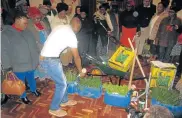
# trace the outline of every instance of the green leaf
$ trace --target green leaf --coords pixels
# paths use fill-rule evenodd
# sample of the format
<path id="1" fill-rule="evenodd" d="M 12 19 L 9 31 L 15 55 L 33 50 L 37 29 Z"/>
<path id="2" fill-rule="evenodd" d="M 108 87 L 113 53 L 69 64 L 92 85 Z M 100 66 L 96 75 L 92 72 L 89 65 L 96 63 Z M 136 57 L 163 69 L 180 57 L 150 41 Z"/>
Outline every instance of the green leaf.
<path id="1" fill-rule="evenodd" d="M 128 86 L 125 85 L 121 86 L 109 84 L 104 83 L 106 84 L 103 84 L 103 88 L 110 94 L 117 93 L 122 96 L 123 96 L 127 95 L 128 91 Z"/>
<path id="2" fill-rule="evenodd" d="M 168 90 L 168 88 L 166 87 L 155 87 L 157 88 L 152 88 L 152 95 L 151 93 L 152 98 L 153 98 L 160 102 L 161 103 L 174 106 L 178 106 L 180 103 L 180 98 L 179 100 L 180 95 L 178 91 L 174 90 Z"/>
<path id="3" fill-rule="evenodd" d="M 82 86 L 94 88 L 99 88 L 101 85 L 101 81 L 99 77 L 90 77 L 86 78 L 80 79 L 80 81 L 79 85 Z"/>

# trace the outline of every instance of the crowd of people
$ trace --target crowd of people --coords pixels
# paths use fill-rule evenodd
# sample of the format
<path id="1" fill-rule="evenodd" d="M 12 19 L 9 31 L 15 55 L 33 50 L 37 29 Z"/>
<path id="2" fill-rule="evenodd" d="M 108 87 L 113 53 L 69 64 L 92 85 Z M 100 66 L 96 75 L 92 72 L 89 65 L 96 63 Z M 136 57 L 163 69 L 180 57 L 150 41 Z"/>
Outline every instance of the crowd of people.
<path id="1" fill-rule="evenodd" d="M 94 14 L 92 19 L 88 19 L 88 9 L 84 6 L 77 6 L 75 9 L 75 14 L 72 14 L 70 6 L 63 2 L 57 4 L 56 8 L 51 7 L 51 3 L 46 3 L 37 7 L 27 7 L 25 2 L 22 6 L 27 8 L 22 11 L 18 9 L 12 9 L 9 13 L 2 8 L 1 11 L 2 16 L 1 21 L 2 21 L 1 32 L 2 37 L 1 40 L 1 62 L 2 66 L 5 71 L 13 71 L 18 78 L 24 82 L 27 81 L 30 91 L 36 96 L 38 97 L 42 94 L 37 90 L 35 78 L 37 77 L 43 80 L 46 78 L 50 78 L 54 81 L 56 86 L 54 96 L 50 108 L 49 113 L 56 116 L 65 116 L 67 113 L 59 107 L 69 105 L 75 105 L 77 102 L 73 100 L 68 100 L 66 89 L 66 80 L 62 66 L 67 66 L 74 63 L 78 70 L 80 76 L 84 77 L 83 67 L 87 67 L 89 63 L 84 56 L 85 53 L 95 56 L 104 56 L 109 57 L 116 51 L 117 47 L 110 39 L 110 37 L 114 37 L 123 46 L 131 48 L 128 38 L 130 38 L 134 47 L 138 49 L 137 54 L 140 57 L 148 56 L 149 60 L 159 60 L 163 62 L 172 62 L 175 57 L 178 56 L 179 64 L 176 75 L 180 77 L 182 69 L 181 65 L 182 57 L 182 20 L 175 14 L 180 10 L 174 2 L 169 7 L 169 3 L 164 0 L 158 3 L 157 7 L 153 5 L 151 0 L 143 0 L 143 4 L 136 6 L 134 0 L 127 0 L 125 10 L 121 11 L 118 10 L 118 4 L 102 3 Z M 20 97 L 23 103 L 30 104 L 31 102 L 26 95 L 25 91 Z M 146 48 L 147 44 L 151 48 Z"/>

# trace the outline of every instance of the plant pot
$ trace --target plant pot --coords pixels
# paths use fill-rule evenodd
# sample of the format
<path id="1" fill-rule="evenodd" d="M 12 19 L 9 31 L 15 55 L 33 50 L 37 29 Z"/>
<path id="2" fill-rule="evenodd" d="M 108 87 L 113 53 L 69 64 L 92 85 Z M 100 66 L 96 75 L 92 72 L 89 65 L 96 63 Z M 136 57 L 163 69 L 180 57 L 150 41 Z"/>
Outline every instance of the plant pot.
<path id="1" fill-rule="evenodd" d="M 175 118 L 179 118 L 177 117 L 181 118 L 182 116 L 182 106 L 173 106 L 165 104 L 160 103 L 160 102 L 153 98 L 152 99 L 151 101 L 152 105 L 159 105 L 165 107 L 171 111 L 175 117 Z"/>
<path id="2" fill-rule="evenodd" d="M 105 91 L 104 98 L 104 103 L 110 105 L 119 107 L 126 108 L 129 106 L 131 98 L 131 92 L 128 92 L 128 94 L 124 96 L 122 96 L 118 94 L 110 94 L 106 92 Z"/>
<path id="3" fill-rule="evenodd" d="M 92 98 L 100 98 L 102 94 L 102 86 L 98 88 L 96 88 L 88 87 L 79 85 L 78 89 L 78 93 L 80 96 Z"/>
<path id="4" fill-rule="evenodd" d="M 68 94 L 73 94 L 78 92 L 78 85 L 74 82 L 68 82 L 67 85 L 67 90 Z"/>

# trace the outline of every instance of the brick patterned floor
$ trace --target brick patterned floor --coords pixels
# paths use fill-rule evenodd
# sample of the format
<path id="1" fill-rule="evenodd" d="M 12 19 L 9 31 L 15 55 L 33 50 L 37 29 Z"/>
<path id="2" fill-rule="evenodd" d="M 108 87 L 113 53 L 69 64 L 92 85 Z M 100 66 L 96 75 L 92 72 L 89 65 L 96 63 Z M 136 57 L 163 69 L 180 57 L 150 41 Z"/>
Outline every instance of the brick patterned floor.
<path id="1" fill-rule="evenodd" d="M 2 118 L 57 118 L 48 114 L 49 105 L 54 92 L 54 85 L 52 81 L 50 81 L 48 86 L 46 87 L 45 88 L 41 82 L 38 83 L 38 88 L 42 94 L 41 97 L 36 98 L 35 96 L 32 96 L 32 94 L 28 93 L 28 97 L 33 101 L 32 105 L 28 105 L 22 104 L 19 100 L 16 96 L 13 100 L 9 100 L 5 105 L 3 105 L 1 110 Z M 69 98 L 78 101 L 78 103 L 76 106 L 68 107 L 63 107 L 63 109 L 67 111 L 68 115 L 63 118 L 126 118 L 127 114 L 124 109 L 107 105 L 103 103 L 103 95 L 101 98 L 97 99 L 93 99 L 89 98 L 81 97 L 75 94 L 71 95 L 69 95 Z M 132 82 L 139 88 L 144 88 L 145 85 L 143 81 L 138 81 L 140 82 Z M 141 75 L 140 71 L 139 71 L 136 66 L 135 72 L 135 76 L 139 76 Z M 149 70 L 147 65 L 144 67 L 146 74 L 148 74 Z M 122 84 L 128 84 L 128 81 L 122 81 Z M 104 81 L 108 81 L 108 78 L 105 78 Z"/>
<path id="2" fill-rule="evenodd" d="M 28 105 L 22 104 L 21 103 L 18 98 L 14 98 L 16 99 L 14 100 L 7 101 L 9 102 L 3 106 L 1 111 L 2 115 L 2 118 L 56 118 L 48 114 L 49 105 L 51 101 L 53 94 L 54 89 L 53 91 L 54 86 L 53 82 L 49 82 L 49 86 L 47 87 L 43 87 L 42 85 L 39 89 L 42 94 L 41 97 L 35 98 L 37 97 L 33 96 L 29 93 L 28 96 L 33 102 L 32 101 L 32 105 Z M 114 107 L 104 104 L 103 99 L 103 95 L 102 97 L 98 99 L 94 99 L 83 97 L 81 97 L 75 94 L 71 94 L 73 95 L 69 95 L 69 99 L 73 99 L 77 101 L 78 103 L 77 105 L 70 107 L 64 107 L 62 108 L 68 112 L 68 115 L 65 117 L 63 118 L 126 118 L 126 113 L 123 109 L 116 107 Z"/>

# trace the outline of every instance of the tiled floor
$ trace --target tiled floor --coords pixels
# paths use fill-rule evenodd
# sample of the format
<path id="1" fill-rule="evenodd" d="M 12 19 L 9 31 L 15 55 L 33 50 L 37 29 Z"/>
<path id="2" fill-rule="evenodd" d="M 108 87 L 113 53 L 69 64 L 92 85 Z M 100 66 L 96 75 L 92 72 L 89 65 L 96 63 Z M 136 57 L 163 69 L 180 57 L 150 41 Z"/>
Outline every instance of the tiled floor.
<path id="1" fill-rule="evenodd" d="M 9 100 L 5 105 L 4 104 L 1 110 L 2 118 L 55 118 L 55 117 L 48 114 L 49 105 L 51 101 L 54 91 L 54 85 L 52 81 L 50 81 L 48 86 L 44 87 L 41 83 L 38 84 L 38 88 L 42 94 L 41 97 L 37 98 L 31 94 L 28 94 L 29 99 L 33 101 L 32 105 L 27 105 L 23 104 L 19 101 L 18 97 L 13 100 Z M 103 102 L 103 95 L 101 98 L 97 99 L 93 99 L 89 98 L 81 97 L 75 94 L 69 96 L 70 99 L 73 99 L 78 101 L 78 105 L 71 107 L 64 107 L 63 109 L 67 111 L 68 115 L 63 118 L 126 118 L 127 114 L 124 109 L 107 105 Z M 140 82 L 134 82 L 134 84 L 136 84 L 138 88 L 144 88 L 145 85 L 143 81 L 138 81 Z M 139 69 L 138 70 L 136 66 L 135 72 L 135 76 L 139 76 L 141 75 Z M 145 66 L 145 71 L 148 75 L 148 66 Z M 122 81 L 122 84 L 128 84 L 128 81 Z M 105 78 L 104 81 L 109 81 L 108 78 Z"/>

